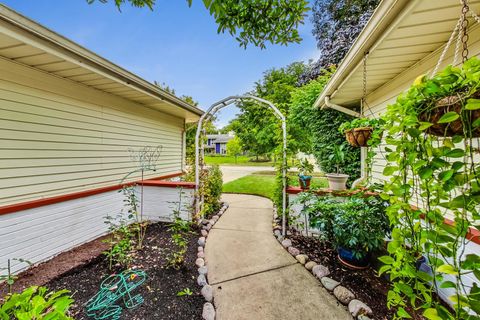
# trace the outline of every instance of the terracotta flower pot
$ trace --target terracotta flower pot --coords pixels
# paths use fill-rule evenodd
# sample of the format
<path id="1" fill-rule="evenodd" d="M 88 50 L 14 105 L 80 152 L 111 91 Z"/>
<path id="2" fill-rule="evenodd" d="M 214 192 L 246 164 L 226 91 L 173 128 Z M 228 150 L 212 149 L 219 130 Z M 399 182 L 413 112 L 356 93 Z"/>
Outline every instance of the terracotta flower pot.
<path id="1" fill-rule="evenodd" d="M 469 119 L 470 124 L 471 123 L 480 118 L 480 109 L 476 110 L 464 110 L 463 106 L 469 98 L 480 99 L 480 91 L 478 91 L 471 96 L 467 98 L 459 94 L 445 97 L 437 101 L 435 105 L 432 109 L 421 112 L 418 117 L 420 121 L 433 123 L 433 125 L 426 130 L 427 133 L 436 136 L 442 136 L 451 137 L 457 135 L 464 136 L 464 127 L 461 118 L 449 123 L 437 123 L 444 114 L 452 111 L 460 114 L 464 113 L 464 118 Z M 480 128 L 478 127 L 471 131 L 472 137 L 480 137 Z"/>
<path id="2" fill-rule="evenodd" d="M 359 127 L 361 128 L 356 128 L 345 131 L 346 139 L 349 144 L 355 147 L 367 147 L 368 145 L 368 141 L 371 137 L 373 131 L 373 127 Z"/>
<path id="3" fill-rule="evenodd" d="M 329 184 L 329 188 L 334 191 L 337 191 L 346 190 L 346 183 L 348 179 L 349 175 L 343 174 L 335 174 L 331 173 L 333 174 L 326 174 Z"/>

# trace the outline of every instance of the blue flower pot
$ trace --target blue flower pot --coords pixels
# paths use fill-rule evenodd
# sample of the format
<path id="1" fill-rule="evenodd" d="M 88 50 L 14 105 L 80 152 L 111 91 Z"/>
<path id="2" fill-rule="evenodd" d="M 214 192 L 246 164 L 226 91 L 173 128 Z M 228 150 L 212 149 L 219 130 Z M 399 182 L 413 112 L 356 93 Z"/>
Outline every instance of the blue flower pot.
<path id="1" fill-rule="evenodd" d="M 311 182 L 312 176 L 306 175 L 299 175 L 299 182 L 301 189 L 306 190 L 308 190 L 310 188 L 310 184 Z"/>
<path id="2" fill-rule="evenodd" d="M 340 246 L 337 248 L 338 256 L 338 257 L 341 263 L 350 268 L 355 269 L 364 269 L 368 268 L 369 264 L 369 261 L 368 256 L 366 256 L 360 259 L 355 257 L 353 251 Z"/>

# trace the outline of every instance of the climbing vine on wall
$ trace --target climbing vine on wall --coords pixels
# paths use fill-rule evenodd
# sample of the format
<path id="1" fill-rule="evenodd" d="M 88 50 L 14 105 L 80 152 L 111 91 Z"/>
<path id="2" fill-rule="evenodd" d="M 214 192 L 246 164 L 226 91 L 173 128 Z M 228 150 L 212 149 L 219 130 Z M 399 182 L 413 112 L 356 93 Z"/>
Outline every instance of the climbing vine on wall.
<path id="1" fill-rule="evenodd" d="M 480 228 L 480 169 L 478 141 L 475 137 L 480 136 L 480 60 L 472 57 L 459 68 L 450 66 L 431 78 L 420 76 L 407 92 L 399 96 L 395 104 L 389 106 L 385 117 L 387 124 L 386 148 L 388 165 L 384 169 L 384 175 L 390 176 L 390 181 L 385 185 L 383 197 L 390 200 L 391 206 L 386 210 L 393 227 L 392 240 L 388 245 L 388 255 L 381 258 L 385 265 L 381 269 L 381 273 L 387 272 L 394 284 L 388 295 L 388 305 L 397 307 L 397 317 L 410 318 L 411 310 L 420 310 L 427 319 L 480 319 L 480 289 L 475 282 L 480 281 L 480 257 L 465 250 L 469 236 L 469 228 Z M 441 304 L 434 293 L 441 289 L 449 293 L 453 311 Z M 453 222 L 449 224 L 445 223 L 445 218 L 450 218 Z"/>

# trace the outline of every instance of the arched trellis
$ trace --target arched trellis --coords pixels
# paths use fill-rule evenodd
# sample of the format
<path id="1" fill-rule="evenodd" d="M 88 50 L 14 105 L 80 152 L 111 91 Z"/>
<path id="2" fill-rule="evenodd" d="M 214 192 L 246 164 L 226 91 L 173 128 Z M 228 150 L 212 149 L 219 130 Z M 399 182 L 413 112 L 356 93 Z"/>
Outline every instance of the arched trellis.
<path id="1" fill-rule="evenodd" d="M 200 138 L 204 121 L 207 120 L 220 110 L 240 100 L 255 100 L 268 106 L 273 110 L 275 114 L 282 122 L 283 140 L 283 154 L 282 177 L 283 183 L 282 206 L 282 233 L 285 237 L 286 229 L 286 222 L 285 218 L 286 206 L 286 190 L 287 186 L 286 171 L 286 158 L 287 144 L 286 121 L 285 117 L 277 107 L 269 101 L 255 96 L 247 95 L 241 96 L 231 96 L 221 100 L 211 105 L 211 106 L 201 117 L 198 123 L 195 140 L 195 193 L 196 213 L 200 212 L 202 204 L 202 200 L 199 195 L 200 183 L 200 160 L 199 156 L 201 151 L 203 156 L 204 148 L 203 140 L 200 144 Z"/>

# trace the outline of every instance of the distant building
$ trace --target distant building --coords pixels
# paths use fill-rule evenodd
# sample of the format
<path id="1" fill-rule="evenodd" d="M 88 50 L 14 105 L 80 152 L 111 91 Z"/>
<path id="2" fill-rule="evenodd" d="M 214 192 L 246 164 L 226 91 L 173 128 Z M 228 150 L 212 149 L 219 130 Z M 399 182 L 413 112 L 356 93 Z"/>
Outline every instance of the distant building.
<path id="1" fill-rule="evenodd" d="M 212 154 L 226 155 L 227 151 L 226 144 L 232 139 L 234 138 L 234 133 L 232 132 L 227 133 L 229 134 L 213 134 L 207 135 L 207 143 L 205 147 L 206 152 Z"/>

